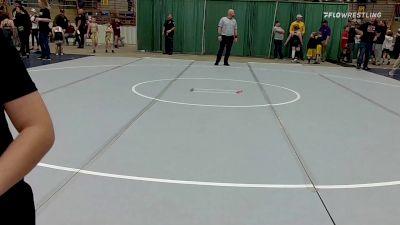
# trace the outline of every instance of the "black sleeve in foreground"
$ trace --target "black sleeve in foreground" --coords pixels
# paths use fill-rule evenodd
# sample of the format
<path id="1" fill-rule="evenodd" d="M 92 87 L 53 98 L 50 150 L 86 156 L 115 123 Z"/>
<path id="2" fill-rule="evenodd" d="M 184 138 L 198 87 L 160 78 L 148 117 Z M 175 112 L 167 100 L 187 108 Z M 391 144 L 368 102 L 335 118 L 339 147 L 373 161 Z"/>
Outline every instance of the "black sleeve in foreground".
<path id="1" fill-rule="evenodd" d="M 0 103 L 3 104 L 14 100 L 36 91 L 38 90 L 35 85 L 31 79 L 15 47 L 9 45 L 4 38 L 0 37 L 0 68 L 4 68 L 0 75 Z M 4 70 L 5 67 L 8 70 Z"/>

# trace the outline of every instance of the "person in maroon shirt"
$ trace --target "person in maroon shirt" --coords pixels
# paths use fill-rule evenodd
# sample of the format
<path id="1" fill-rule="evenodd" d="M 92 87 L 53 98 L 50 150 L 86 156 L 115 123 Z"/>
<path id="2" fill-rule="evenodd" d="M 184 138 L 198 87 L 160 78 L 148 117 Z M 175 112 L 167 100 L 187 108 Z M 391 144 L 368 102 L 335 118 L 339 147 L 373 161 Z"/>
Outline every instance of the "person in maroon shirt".
<path id="1" fill-rule="evenodd" d="M 0 106 L 1 110 L 0 119 L 0 225 L 7 225 L 16 224 L 21 225 L 35 225 L 35 209 L 32 190 L 30 186 L 24 180 L 24 176 L 31 171 L 48 151 L 54 143 L 54 132 L 52 123 L 49 114 L 43 101 L 28 73 L 16 49 L 0 34 L 0 66 L 3 68 L 13 68 L 8 72 L 3 71 L 0 77 Z M 9 128 L 5 113 L 7 114 L 11 122 L 19 133 L 14 140 Z"/>

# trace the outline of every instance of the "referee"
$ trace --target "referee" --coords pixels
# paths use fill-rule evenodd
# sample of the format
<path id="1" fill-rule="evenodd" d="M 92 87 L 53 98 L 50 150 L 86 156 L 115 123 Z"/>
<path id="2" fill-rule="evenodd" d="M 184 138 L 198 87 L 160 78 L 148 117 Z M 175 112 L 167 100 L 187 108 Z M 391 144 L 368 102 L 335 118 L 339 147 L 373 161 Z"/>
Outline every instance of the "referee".
<path id="1" fill-rule="evenodd" d="M 221 18 L 219 23 L 218 26 L 218 40 L 220 43 L 220 45 L 216 60 L 215 65 L 219 65 L 219 63 L 222 57 L 223 52 L 226 46 L 226 50 L 224 60 L 224 64 L 225 66 L 229 66 L 229 65 L 228 61 L 233 43 L 233 42 L 237 43 L 238 39 L 237 27 L 237 23 L 235 19 L 234 20 L 235 15 L 235 11 L 233 9 L 229 9 L 228 11 L 228 15 L 225 17 Z"/>

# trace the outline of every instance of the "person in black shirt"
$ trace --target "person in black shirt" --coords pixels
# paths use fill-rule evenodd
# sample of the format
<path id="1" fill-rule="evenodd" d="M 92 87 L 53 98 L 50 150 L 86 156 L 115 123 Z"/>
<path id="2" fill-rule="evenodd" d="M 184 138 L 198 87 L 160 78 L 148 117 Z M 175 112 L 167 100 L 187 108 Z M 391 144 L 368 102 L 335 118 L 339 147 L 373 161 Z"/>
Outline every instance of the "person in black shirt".
<path id="1" fill-rule="evenodd" d="M 45 105 L 29 75 L 16 49 L 8 43 L 2 35 L 0 35 L 0 66 L 3 68 L 12 68 L 12 71 L 8 72 L 3 71 L 0 77 L 0 106 L 1 110 L 0 119 L 0 224 L 5 225 L 10 224 L 35 225 L 35 210 L 32 189 L 24 180 L 24 176 L 30 172 L 48 151 L 54 143 L 54 132 L 52 123 L 48 112 Z M 5 114 L 6 112 L 10 120 L 19 133 L 14 141 Z"/>
<path id="2" fill-rule="evenodd" d="M 360 46 L 360 52 L 357 63 L 357 69 L 360 69 L 362 64 L 363 64 L 363 69 L 365 70 L 369 70 L 368 65 L 369 60 L 372 49 L 373 42 L 377 39 L 375 22 L 376 18 L 372 17 L 371 17 L 369 22 L 367 22 L 361 25 L 356 31 L 360 33 L 361 37 Z"/>
<path id="3" fill-rule="evenodd" d="M 38 23 L 39 29 L 39 41 L 41 48 L 41 57 L 38 58 L 40 59 L 47 60 L 51 60 L 50 55 L 49 39 L 49 35 L 51 31 L 49 25 L 51 21 L 51 19 L 49 7 L 47 0 L 39 0 L 39 5 L 41 9 L 40 8 L 39 18 L 35 18 Z"/>
<path id="4" fill-rule="evenodd" d="M 317 51 L 317 45 L 319 44 L 323 44 L 318 40 L 319 36 L 319 33 L 317 32 L 313 32 L 311 35 L 309 40 L 307 44 L 307 57 L 309 65 L 313 59 L 315 62 L 315 64 L 319 63 Z"/>
<path id="5" fill-rule="evenodd" d="M 165 39 L 165 50 L 164 54 L 167 54 L 172 55 L 173 51 L 173 39 L 175 28 L 175 23 L 174 23 L 172 15 L 168 15 L 167 20 L 164 22 L 163 35 Z"/>
<path id="6" fill-rule="evenodd" d="M 18 6 L 17 5 L 16 10 L 14 24 L 17 28 L 18 32 L 18 36 L 20 41 L 20 52 L 22 56 L 27 56 L 28 58 L 30 53 L 29 44 L 29 36 L 31 32 L 32 22 L 31 24 L 30 18 L 28 13 L 24 13 L 27 12 L 23 10 L 22 7 Z"/>
<path id="7" fill-rule="evenodd" d="M 65 15 L 65 11 L 64 9 L 60 9 L 60 14 L 56 16 L 54 21 L 53 23 L 53 27 L 59 26 L 63 29 L 64 35 L 66 32 L 67 27 L 68 29 L 69 22 L 68 18 Z M 68 39 L 66 38 L 65 37 L 66 44 L 69 45 Z"/>
<path id="8" fill-rule="evenodd" d="M 379 21 L 377 24 L 376 28 L 377 38 L 374 42 L 373 46 L 374 56 L 372 64 L 382 65 L 382 48 L 385 37 L 387 30 L 387 26 L 385 21 Z"/>
<path id="9" fill-rule="evenodd" d="M 77 28 L 77 33 L 79 38 L 78 42 L 79 44 L 78 48 L 84 48 L 84 44 L 86 31 L 86 17 L 84 14 L 83 8 L 78 10 L 78 15 L 75 19 L 75 23 Z"/>

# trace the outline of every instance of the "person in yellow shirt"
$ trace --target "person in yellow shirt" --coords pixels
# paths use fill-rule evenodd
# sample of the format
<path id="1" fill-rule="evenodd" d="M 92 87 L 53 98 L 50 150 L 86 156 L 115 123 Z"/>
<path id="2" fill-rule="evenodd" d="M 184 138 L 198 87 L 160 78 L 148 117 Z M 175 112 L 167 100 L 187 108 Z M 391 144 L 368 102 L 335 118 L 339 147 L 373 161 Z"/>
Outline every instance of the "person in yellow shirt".
<path id="1" fill-rule="evenodd" d="M 300 31 L 304 38 L 305 30 L 305 25 L 303 21 L 302 22 L 303 18 L 302 15 L 298 14 L 296 17 L 296 21 L 292 22 L 290 26 L 290 31 L 292 34 L 295 30 L 294 31 L 294 26 L 297 25 L 299 27 Z"/>
<path id="2" fill-rule="evenodd" d="M 298 27 L 303 38 L 304 38 L 305 30 L 305 25 L 303 21 L 303 16 L 300 14 L 298 14 L 295 21 L 291 23 L 289 31 L 291 32 L 289 33 L 294 33 L 295 31 L 295 26 L 299 26 Z M 301 45 L 299 55 L 301 60 L 303 60 L 303 48 Z"/>

